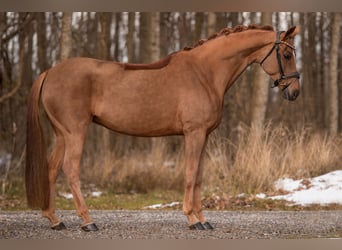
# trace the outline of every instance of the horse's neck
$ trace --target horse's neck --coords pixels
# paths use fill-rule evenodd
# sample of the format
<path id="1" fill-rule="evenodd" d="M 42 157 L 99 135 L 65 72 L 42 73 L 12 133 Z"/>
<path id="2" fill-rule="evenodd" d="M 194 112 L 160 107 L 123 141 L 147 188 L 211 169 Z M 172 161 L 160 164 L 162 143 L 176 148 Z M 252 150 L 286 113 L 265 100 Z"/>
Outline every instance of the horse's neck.
<path id="1" fill-rule="evenodd" d="M 223 99 L 225 93 L 249 65 L 257 61 L 260 56 L 267 53 L 265 47 L 272 42 L 273 36 L 272 32 L 262 32 L 255 32 L 254 36 L 251 31 L 248 35 L 249 30 L 238 34 L 231 34 L 232 38 L 226 37 L 221 37 L 216 40 L 203 45 L 203 50 L 198 52 L 199 65 L 207 69 L 202 71 L 207 73 L 208 84 L 212 84 L 215 88 L 218 95 Z"/>

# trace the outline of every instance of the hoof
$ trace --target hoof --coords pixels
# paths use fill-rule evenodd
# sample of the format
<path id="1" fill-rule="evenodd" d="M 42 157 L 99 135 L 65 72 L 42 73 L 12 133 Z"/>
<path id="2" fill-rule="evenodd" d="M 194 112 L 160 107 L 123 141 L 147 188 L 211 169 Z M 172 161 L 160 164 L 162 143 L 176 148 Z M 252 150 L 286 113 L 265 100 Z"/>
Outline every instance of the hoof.
<path id="1" fill-rule="evenodd" d="M 95 223 L 90 223 L 92 224 L 86 224 L 88 225 L 81 226 L 81 229 L 85 231 L 86 232 L 97 231 L 99 230 Z"/>
<path id="2" fill-rule="evenodd" d="M 56 230 L 62 230 L 66 229 L 66 227 L 64 223 L 62 222 L 57 223 L 59 224 L 55 224 L 51 226 L 51 229 Z"/>
<path id="3" fill-rule="evenodd" d="M 198 223 L 189 226 L 190 229 L 193 230 L 205 230 L 205 229 L 201 222 L 196 222 Z"/>
<path id="4" fill-rule="evenodd" d="M 205 229 L 208 230 L 212 230 L 215 228 L 208 222 L 206 222 L 202 224 Z"/>

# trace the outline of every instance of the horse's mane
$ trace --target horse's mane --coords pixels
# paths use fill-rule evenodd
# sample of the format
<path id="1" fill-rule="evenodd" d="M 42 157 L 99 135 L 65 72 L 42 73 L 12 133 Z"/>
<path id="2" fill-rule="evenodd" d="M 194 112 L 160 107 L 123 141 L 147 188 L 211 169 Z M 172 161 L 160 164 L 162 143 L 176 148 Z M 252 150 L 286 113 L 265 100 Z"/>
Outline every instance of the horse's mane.
<path id="1" fill-rule="evenodd" d="M 192 47 L 184 47 L 183 51 L 184 50 L 190 50 L 203 44 L 206 42 L 221 36 L 228 36 L 229 34 L 242 32 L 242 31 L 259 29 L 260 30 L 267 30 L 272 31 L 274 30 L 272 26 L 268 25 L 263 25 L 265 26 L 252 24 L 247 26 L 243 25 L 238 25 L 232 28 L 228 27 L 223 29 L 217 33 L 213 34 L 209 37 L 206 39 L 201 39 L 195 43 Z"/>
<path id="2" fill-rule="evenodd" d="M 268 25 L 264 26 L 256 25 L 250 25 L 246 26 L 242 25 L 238 25 L 233 28 L 224 28 L 220 31 L 219 32 L 212 35 L 206 39 L 202 39 L 200 40 L 191 47 L 185 47 L 184 46 L 183 51 L 189 51 L 190 50 L 218 37 L 223 36 L 228 36 L 229 34 L 236 33 L 248 30 L 254 30 L 256 29 L 274 31 L 273 27 Z M 159 61 L 148 64 L 123 63 L 119 63 L 125 70 L 129 70 L 150 69 L 158 69 L 162 68 L 166 66 L 170 63 L 171 60 L 173 55 L 183 50 L 180 50 L 172 53 L 167 56 Z"/>

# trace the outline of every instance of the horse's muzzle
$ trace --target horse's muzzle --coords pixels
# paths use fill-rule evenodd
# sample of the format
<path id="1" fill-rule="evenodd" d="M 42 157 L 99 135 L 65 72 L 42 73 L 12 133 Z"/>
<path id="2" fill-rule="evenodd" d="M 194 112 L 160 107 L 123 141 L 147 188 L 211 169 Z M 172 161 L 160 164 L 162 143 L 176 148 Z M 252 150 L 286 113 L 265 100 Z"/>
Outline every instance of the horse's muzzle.
<path id="1" fill-rule="evenodd" d="M 296 100 L 297 96 L 298 97 L 300 92 L 299 89 L 296 89 L 292 91 L 287 88 L 287 90 L 286 88 L 283 92 L 283 98 L 288 99 L 286 100 L 292 101 Z"/>

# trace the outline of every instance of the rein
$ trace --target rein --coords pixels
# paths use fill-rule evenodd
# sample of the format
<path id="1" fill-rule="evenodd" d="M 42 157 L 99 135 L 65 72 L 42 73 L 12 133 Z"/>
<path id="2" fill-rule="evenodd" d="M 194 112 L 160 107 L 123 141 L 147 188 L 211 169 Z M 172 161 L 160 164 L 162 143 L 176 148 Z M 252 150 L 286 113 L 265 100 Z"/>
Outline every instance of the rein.
<path id="1" fill-rule="evenodd" d="M 276 54 L 278 66 L 280 77 L 276 80 L 274 82 L 272 87 L 271 88 L 277 87 L 280 83 L 280 81 L 285 79 L 294 78 L 299 79 L 300 77 L 300 73 L 296 72 L 285 74 L 283 68 L 281 61 L 281 55 L 279 51 L 279 48 L 280 44 L 283 44 L 295 51 L 295 47 L 286 42 L 280 40 L 280 35 L 285 31 L 278 31 L 276 35 L 276 40 L 272 48 L 260 63 L 261 66 L 269 56 L 270 56 L 274 49 L 276 50 Z M 293 81 L 290 82 L 290 83 L 282 85 L 285 87 L 281 90 L 283 91 L 292 84 Z"/>

